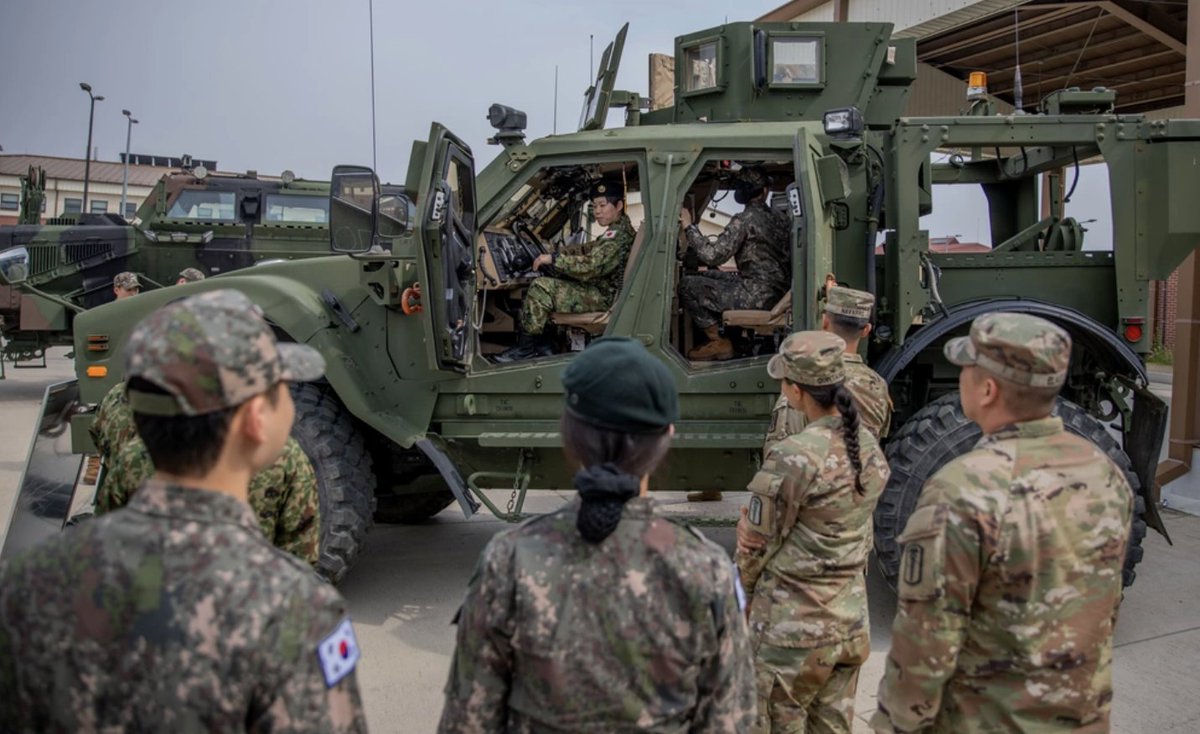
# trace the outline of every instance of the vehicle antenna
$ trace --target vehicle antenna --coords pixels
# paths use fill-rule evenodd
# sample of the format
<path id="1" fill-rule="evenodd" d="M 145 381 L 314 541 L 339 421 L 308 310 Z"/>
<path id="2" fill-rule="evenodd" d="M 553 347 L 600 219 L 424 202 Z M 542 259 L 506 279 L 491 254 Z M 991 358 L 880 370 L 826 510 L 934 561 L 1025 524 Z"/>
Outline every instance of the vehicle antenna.
<path id="1" fill-rule="evenodd" d="M 594 35 L 589 33 L 589 77 L 588 81 L 590 85 L 593 82 L 595 77 L 594 72 Z"/>
<path id="2" fill-rule="evenodd" d="M 1019 46 L 1020 42 L 1019 27 L 1019 12 L 1017 8 L 1014 8 L 1015 57 L 1014 86 L 1014 104 L 1017 114 L 1023 114 L 1023 88 L 1021 72 Z"/>
<path id="3" fill-rule="evenodd" d="M 555 67 L 554 84 L 554 101 L 553 124 L 553 134 L 557 134 L 557 123 L 558 101 L 558 77 L 559 67 L 556 63 Z"/>
<path id="4" fill-rule="evenodd" d="M 375 87 L 375 64 L 373 36 L 373 0 L 368 0 L 369 10 L 370 81 L 371 85 L 371 111 L 372 133 L 372 168 L 378 171 L 377 162 L 376 112 Z"/>

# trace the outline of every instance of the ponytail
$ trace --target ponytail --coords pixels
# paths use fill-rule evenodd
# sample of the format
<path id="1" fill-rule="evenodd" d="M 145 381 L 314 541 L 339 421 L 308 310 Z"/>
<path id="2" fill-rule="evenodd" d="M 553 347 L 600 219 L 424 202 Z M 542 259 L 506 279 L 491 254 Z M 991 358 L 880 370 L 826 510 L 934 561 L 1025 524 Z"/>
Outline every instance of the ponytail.
<path id="1" fill-rule="evenodd" d="M 866 494 L 861 479 L 862 467 L 860 449 L 858 439 L 860 424 L 860 419 L 857 407 L 849 390 L 842 384 L 837 384 L 835 394 L 836 407 L 842 416 L 842 424 L 843 436 L 850 462 L 855 472 L 855 489 L 861 495 Z"/>
<path id="2" fill-rule="evenodd" d="M 575 476 L 574 483 L 580 494 L 581 502 L 576 521 L 576 527 L 585 541 L 593 544 L 601 542 L 615 530 L 621 519 L 624 506 L 630 499 L 638 495 L 640 488 L 640 479 L 624 472 L 612 462 L 581 469 Z"/>

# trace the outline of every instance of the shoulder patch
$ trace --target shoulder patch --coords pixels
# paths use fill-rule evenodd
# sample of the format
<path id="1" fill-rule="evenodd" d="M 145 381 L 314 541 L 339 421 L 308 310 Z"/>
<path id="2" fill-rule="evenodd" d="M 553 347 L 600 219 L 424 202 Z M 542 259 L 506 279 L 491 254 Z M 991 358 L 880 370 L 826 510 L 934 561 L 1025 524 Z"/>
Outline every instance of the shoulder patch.
<path id="1" fill-rule="evenodd" d="M 601 237 L 601 239 L 611 239 L 616 237 L 618 233 L 616 229 L 608 229 Z"/>
<path id="2" fill-rule="evenodd" d="M 332 688 L 353 671 L 360 657 L 360 650 L 357 644 L 351 623 L 348 617 L 342 620 L 329 635 L 320 641 L 317 647 L 317 654 L 327 687 Z"/>

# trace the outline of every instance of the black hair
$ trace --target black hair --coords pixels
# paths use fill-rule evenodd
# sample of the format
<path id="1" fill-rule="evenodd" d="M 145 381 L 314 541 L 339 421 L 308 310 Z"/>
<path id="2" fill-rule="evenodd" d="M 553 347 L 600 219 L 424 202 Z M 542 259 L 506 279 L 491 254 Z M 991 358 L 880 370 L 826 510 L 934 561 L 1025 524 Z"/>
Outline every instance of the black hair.
<path id="1" fill-rule="evenodd" d="M 853 317 L 840 314 L 827 313 L 829 319 L 832 332 L 836 335 L 847 341 L 860 339 L 862 330 L 870 323 L 870 319 Z"/>
<path id="2" fill-rule="evenodd" d="M 857 406 L 851 394 L 843 383 L 821 386 L 808 386 L 787 380 L 788 382 L 799 387 L 812 397 L 820 407 L 827 409 L 835 404 L 842 418 L 842 433 L 851 465 L 855 473 L 855 489 L 861 495 L 866 493 L 861 481 L 862 465 L 858 437 L 860 426 L 860 418 Z"/>
<path id="3" fill-rule="evenodd" d="M 641 477 L 653 472 L 665 457 L 670 445 L 669 426 L 656 432 L 630 433 L 599 428 L 566 411 L 560 420 L 560 431 L 568 458 L 582 467 L 575 477 L 575 485 L 582 498 L 576 526 L 583 538 L 590 543 L 599 543 L 616 529 L 626 502 L 639 493 Z"/>

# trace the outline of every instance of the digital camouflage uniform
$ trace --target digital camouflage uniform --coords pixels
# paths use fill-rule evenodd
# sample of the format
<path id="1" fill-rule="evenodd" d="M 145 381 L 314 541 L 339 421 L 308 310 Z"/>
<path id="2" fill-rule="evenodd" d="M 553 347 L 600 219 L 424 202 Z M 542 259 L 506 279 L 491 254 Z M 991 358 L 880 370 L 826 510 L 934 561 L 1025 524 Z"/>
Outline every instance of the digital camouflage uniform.
<path id="1" fill-rule="evenodd" d="M 136 274 L 132 272 L 126 271 L 117 274 L 114 278 L 113 283 L 113 287 L 127 290 L 141 290 L 141 285 Z"/>
<path id="2" fill-rule="evenodd" d="M 858 491 L 839 415 L 820 418 L 772 448 L 748 489 L 752 494 L 745 524 L 768 539 L 765 550 L 735 556 L 750 599 L 750 632 L 755 645 L 758 700 L 757 732 L 850 732 L 859 669 L 870 653 L 865 571 L 873 540 L 872 513 L 890 474 L 885 459 L 873 434 L 861 425 L 858 435 L 862 492 Z M 837 384 L 843 377 L 841 355 L 846 343 L 834 334 L 810 331 L 791 335 L 771 363 L 771 376 L 814 386 Z"/>
<path id="3" fill-rule="evenodd" d="M 366 731 L 354 669 L 359 654 L 342 598 L 301 562 L 268 544 L 249 505 L 227 494 L 151 481 L 141 488 L 125 509 L 71 528 L 0 565 L 0 731 L 351 732 Z M 319 353 L 300 345 L 277 345 L 268 325 L 250 312 L 250 301 L 227 289 L 195 296 L 159 309 L 133 330 L 126 361 L 126 374 L 148 379 L 167 394 L 128 392 L 132 407 L 139 412 L 197 415 L 240 403 L 284 380 L 315 379 L 324 369 Z"/>
<path id="4" fill-rule="evenodd" d="M 440 732 L 594 731 L 599 732 L 745 732 L 752 723 L 754 707 L 751 654 L 735 588 L 734 570 L 726 553 L 697 532 L 664 518 L 649 498 L 629 499 L 617 529 L 599 544 L 587 543 L 576 528 L 577 500 L 562 509 L 497 534 L 483 551 L 458 617 L 457 647 L 449 675 Z"/>
<path id="5" fill-rule="evenodd" d="M 928 481 L 900 539 L 899 607 L 873 725 L 880 732 L 1108 731 L 1112 686 L 1112 636 L 1121 594 L 1123 566 L 1134 498 L 1122 471 L 1096 446 L 1065 431 L 1059 417 L 1047 417 L 1010 425 L 981 438 L 975 449 L 947 464 Z M 949 342 L 946 356 L 957 365 L 973 364 L 1011 382 L 1046 387 L 1061 387 L 1069 364 L 1070 338 L 1061 329 L 1034 316 L 992 313 L 975 320 L 969 336 Z"/>
<path id="6" fill-rule="evenodd" d="M 311 564 L 315 564 L 319 556 L 320 516 L 317 482 L 311 464 L 296 440 L 289 437 L 279 458 L 270 466 L 257 473 L 252 479 L 248 491 L 248 502 L 256 515 L 265 537 L 277 547 Z M 154 466 L 143 442 L 135 437 L 118 453 L 96 497 L 96 513 L 101 514 L 124 507 L 140 486 L 154 474 Z"/>
<path id="7" fill-rule="evenodd" d="M 539 276 L 531 282 L 520 312 L 520 325 L 525 334 L 536 335 L 542 333 L 552 312 L 580 313 L 609 310 L 621 288 L 624 271 L 636 234 L 628 216 L 623 211 L 620 218 L 594 240 L 578 245 L 563 247 L 553 258 L 553 268 L 559 277 Z"/>
<path id="8" fill-rule="evenodd" d="M 189 267 L 184 269 L 179 273 L 178 278 L 186 282 L 196 282 L 204 280 L 206 276 L 202 271 L 194 267 Z"/>
<path id="9" fill-rule="evenodd" d="M 127 398 L 124 381 L 112 387 L 105 395 L 97 407 L 94 420 L 89 428 L 90 436 L 106 466 L 110 466 L 112 460 L 125 444 L 137 437 L 137 432 Z"/>
<path id="10" fill-rule="evenodd" d="M 721 234 L 710 240 L 694 224 L 684 229 L 689 249 L 711 270 L 683 275 L 679 290 L 681 305 L 699 327 L 706 328 L 720 323 L 722 312 L 729 310 L 772 308 L 789 288 L 791 283 L 790 226 L 787 214 L 770 209 L 762 199 L 747 203 L 744 210 L 734 216 Z M 737 263 L 737 273 L 725 272 L 715 269 L 732 258 Z M 768 183 L 760 177 L 762 189 Z"/>
<path id="11" fill-rule="evenodd" d="M 843 354 L 846 375 L 844 384 L 853 396 L 863 425 L 870 430 L 877 439 L 885 438 L 890 428 L 893 407 L 887 383 L 879 374 L 869 367 L 857 352 Z M 842 287 L 829 287 L 825 309 L 828 313 L 869 321 L 874 303 L 874 296 L 866 292 Z M 772 445 L 786 437 L 801 432 L 806 422 L 805 415 L 788 404 L 786 397 L 781 394 L 773 408 L 770 425 L 764 444 L 764 456 Z"/>

